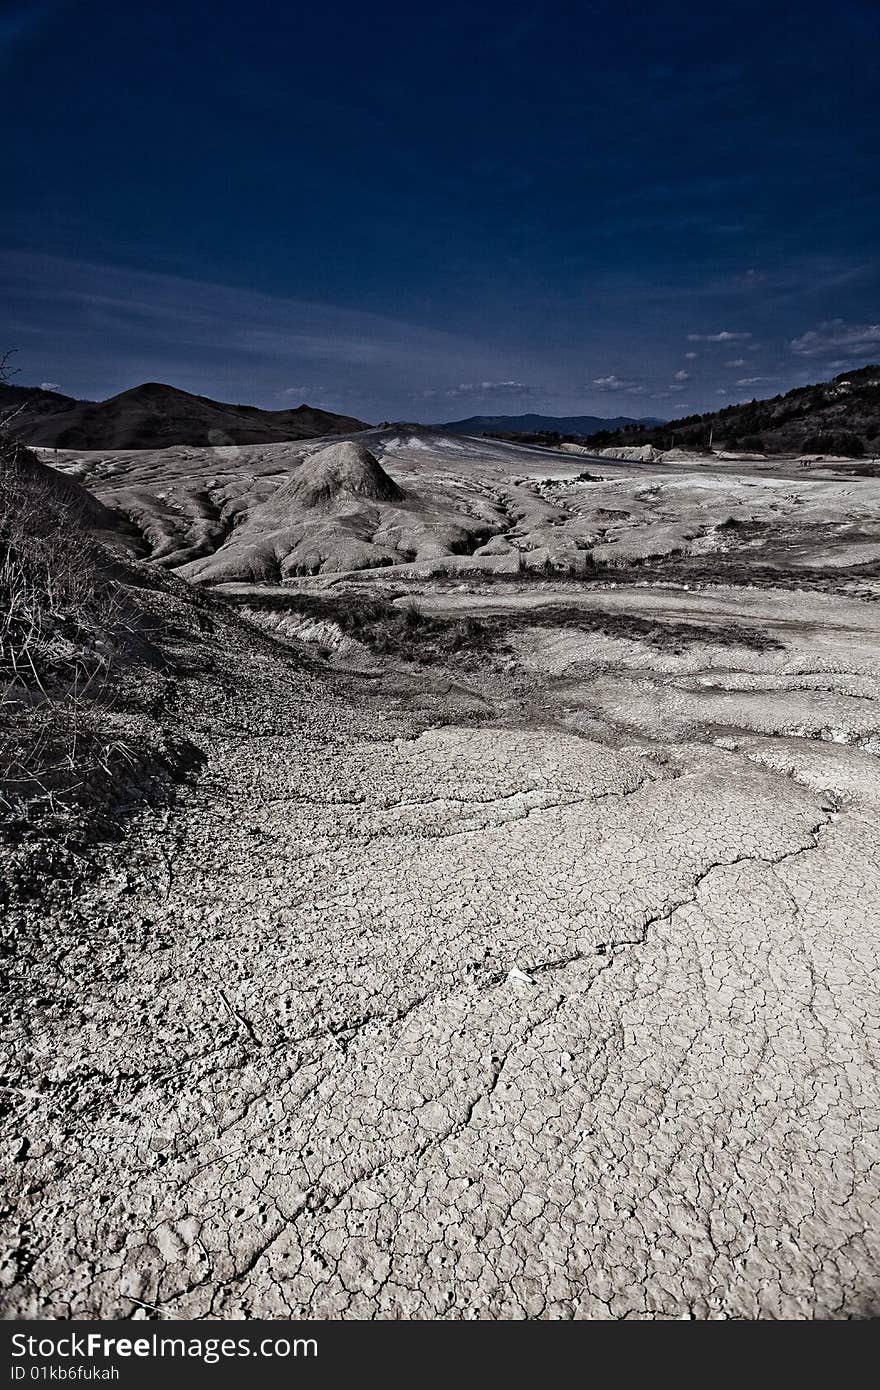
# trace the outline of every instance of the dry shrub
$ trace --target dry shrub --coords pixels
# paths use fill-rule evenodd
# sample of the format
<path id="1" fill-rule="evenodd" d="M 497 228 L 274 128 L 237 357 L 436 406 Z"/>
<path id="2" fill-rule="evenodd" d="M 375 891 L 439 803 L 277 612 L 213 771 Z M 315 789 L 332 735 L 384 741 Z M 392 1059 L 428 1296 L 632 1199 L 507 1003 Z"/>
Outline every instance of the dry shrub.
<path id="1" fill-rule="evenodd" d="M 119 662 L 132 633 L 135 619 L 123 588 L 110 577 L 109 557 L 83 527 L 82 502 L 54 484 L 28 451 L 8 440 L 0 440 L 0 812 L 20 814 L 39 806 L 55 812 L 68 808 L 83 789 L 110 774 L 115 766 L 130 760 L 131 754 L 108 720 Z"/>

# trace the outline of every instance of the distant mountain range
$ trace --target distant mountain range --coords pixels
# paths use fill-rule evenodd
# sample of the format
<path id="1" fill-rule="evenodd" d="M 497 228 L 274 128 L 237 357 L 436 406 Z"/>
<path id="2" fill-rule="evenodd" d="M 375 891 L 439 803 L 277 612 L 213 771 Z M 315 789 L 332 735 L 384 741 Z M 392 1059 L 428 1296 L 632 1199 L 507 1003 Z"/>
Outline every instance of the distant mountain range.
<path id="1" fill-rule="evenodd" d="M 271 411 L 252 406 L 222 403 L 159 383 L 146 383 L 100 402 L 80 401 L 53 391 L 0 384 L 0 417 L 8 417 L 10 432 L 25 443 L 50 447 L 80 449 L 151 449 L 179 445 L 203 446 L 272 443 L 354 432 L 366 427 L 361 421 L 302 405 L 294 409 Z"/>
<path id="2" fill-rule="evenodd" d="M 556 417 L 534 414 L 526 414 L 515 416 L 475 416 L 440 424 L 434 427 L 454 433 L 474 435 L 501 432 L 505 433 L 542 434 L 553 432 L 563 435 L 577 435 L 586 437 L 601 431 L 617 430 L 629 426 L 653 426 L 663 423 L 655 417 L 636 419 L 629 417 L 617 417 L 607 418 L 588 416 Z"/>

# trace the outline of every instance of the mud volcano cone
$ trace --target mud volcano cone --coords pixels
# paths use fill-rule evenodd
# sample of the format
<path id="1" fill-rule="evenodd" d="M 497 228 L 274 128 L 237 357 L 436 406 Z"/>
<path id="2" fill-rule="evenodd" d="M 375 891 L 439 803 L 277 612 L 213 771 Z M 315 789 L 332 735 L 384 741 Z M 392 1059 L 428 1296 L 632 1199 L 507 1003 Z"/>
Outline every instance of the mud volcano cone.
<path id="1" fill-rule="evenodd" d="M 293 478 L 275 496 L 275 502 L 294 500 L 305 508 L 329 507 L 338 499 L 354 497 L 360 500 L 391 502 L 402 501 L 404 493 L 382 467 L 376 458 L 363 444 L 352 441 L 343 441 L 319 450 L 305 460 Z"/>

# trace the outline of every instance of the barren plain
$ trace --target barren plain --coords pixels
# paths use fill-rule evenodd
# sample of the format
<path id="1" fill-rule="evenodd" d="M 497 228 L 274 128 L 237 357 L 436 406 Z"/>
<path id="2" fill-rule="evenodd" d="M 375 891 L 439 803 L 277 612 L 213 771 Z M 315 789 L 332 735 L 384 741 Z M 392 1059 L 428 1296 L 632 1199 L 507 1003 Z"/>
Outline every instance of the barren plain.
<path id="1" fill-rule="evenodd" d="M 19 907 L 6 966 L 9 1018 L 2 1079 L 10 1172 L 3 1291 L 7 1317 L 680 1318 L 866 1318 L 878 1313 L 880 1245 L 878 928 L 880 920 L 880 481 L 834 465 L 704 459 L 642 466 L 394 427 L 332 440 L 228 448 L 40 455 L 125 517 L 132 553 L 200 587 L 198 622 L 179 584 L 174 664 L 156 691 L 155 718 L 203 760 L 169 798 L 121 816 L 118 838 L 89 846 L 38 904 Z"/>

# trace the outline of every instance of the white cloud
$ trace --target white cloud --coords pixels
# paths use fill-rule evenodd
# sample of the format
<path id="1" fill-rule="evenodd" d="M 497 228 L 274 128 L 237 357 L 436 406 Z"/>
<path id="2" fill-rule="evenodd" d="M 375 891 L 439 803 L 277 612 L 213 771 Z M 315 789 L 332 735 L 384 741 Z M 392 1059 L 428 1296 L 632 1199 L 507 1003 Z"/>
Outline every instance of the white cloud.
<path id="1" fill-rule="evenodd" d="M 674 375 L 674 380 L 678 382 L 684 382 L 690 380 L 690 373 L 685 370 L 679 370 Z"/>
<path id="2" fill-rule="evenodd" d="M 496 394 L 508 395 L 516 397 L 532 395 L 532 387 L 525 383 L 514 380 L 503 380 L 499 381 L 484 380 L 472 382 L 461 382 L 454 386 L 443 388 L 430 388 L 417 393 L 419 397 L 424 399 L 437 398 L 453 399 L 465 396 Z"/>
<path id="3" fill-rule="evenodd" d="M 44 381 L 40 383 L 40 388 L 45 391 L 60 392 L 61 388 L 60 383 Z"/>
<path id="4" fill-rule="evenodd" d="M 696 359 L 699 355 L 694 351 L 689 351 L 684 354 L 686 359 L 691 360 Z"/>
<path id="5" fill-rule="evenodd" d="M 752 336 L 750 332 L 733 332 L 724 330 L 717 333 L 711 334 L 692 333 L 687 335 L 687 339 L 692 342 L 723 343 L 748 340 Z"/>
<path id="6" fill-rule="evenodd" d="M 600 377 L 593 379 L 592 385 L 604 391 L 618 391 L 622 390 L 633 391 L 637 390 L 635 383 L 624 380 L 611 373 L 610 375 Z"/>
<path id="7" fill-rule="evenodd" d="M 790 349 L 799 355 L 809 357 L 830 353 L 841 354 L 846 357 L 855 357 L 871 355 L 880 347 L 880 323 L 866 324 L 848 324 L 841 318 L 819 324 L 817 328 L 806 332 L 789 343 Z"/>
<path id="8" fill-rule="evenodd" d="M 742 367 L 746 365 L 746 359 L 742 358 L 737 358 L 726 362 L 725 366 L 732 368 Z"/>

